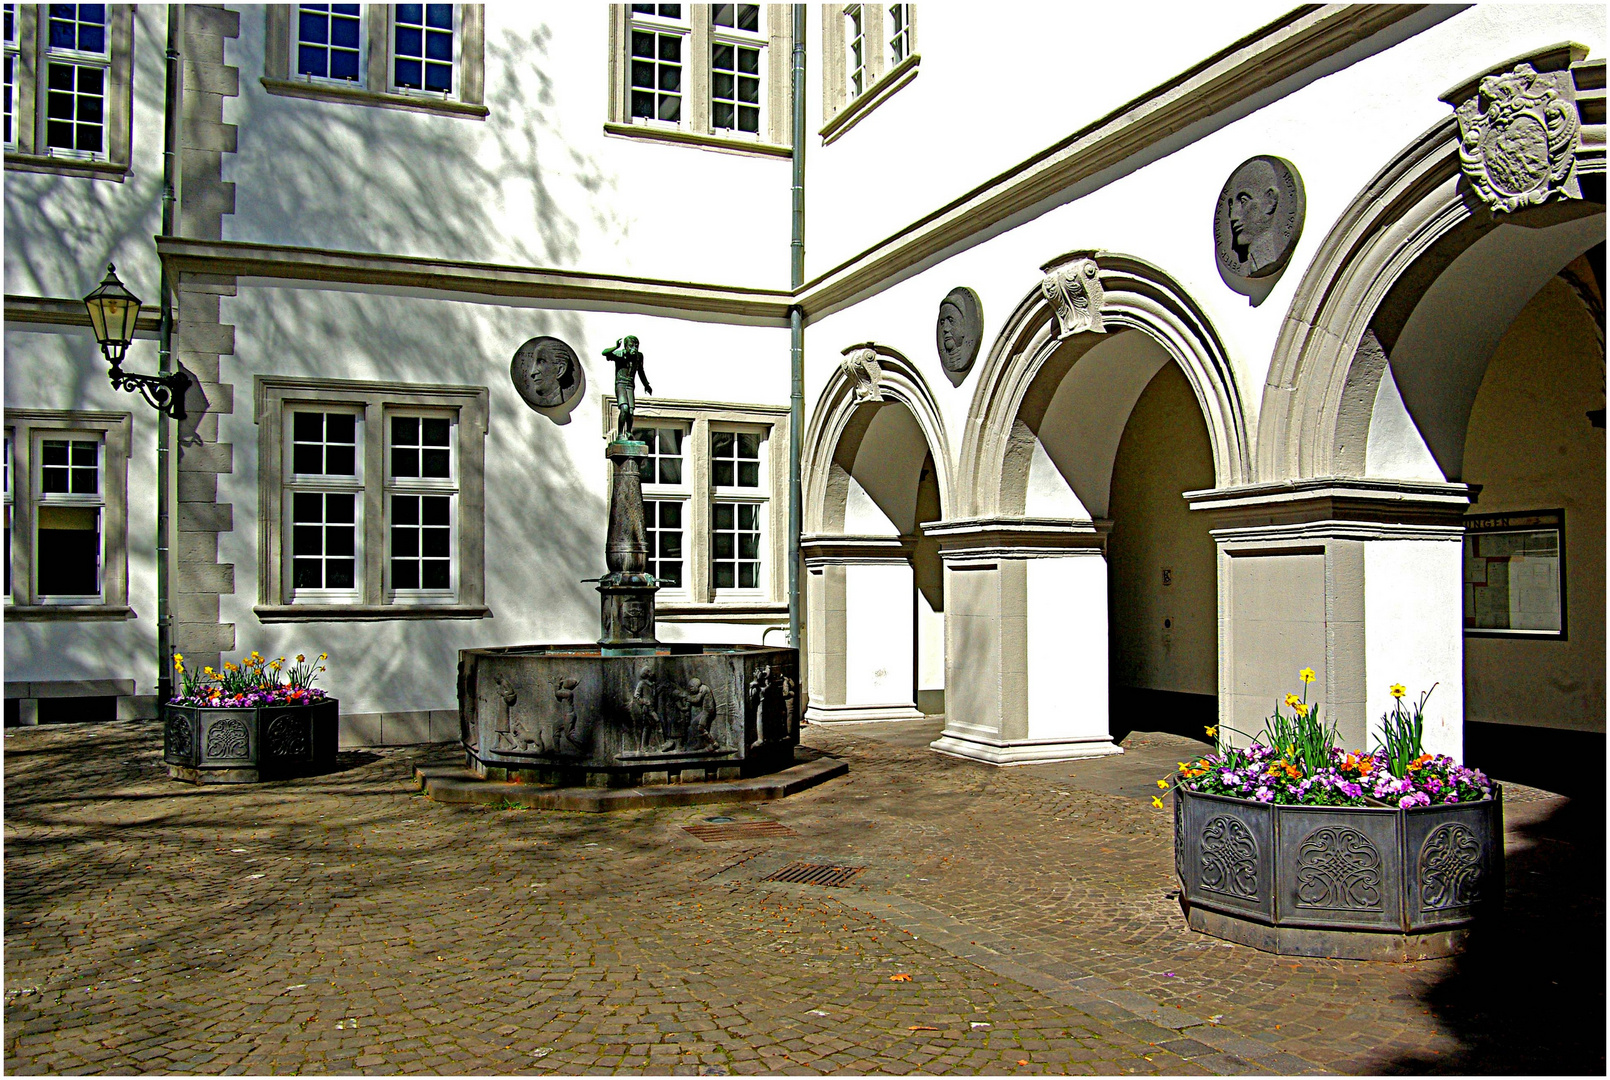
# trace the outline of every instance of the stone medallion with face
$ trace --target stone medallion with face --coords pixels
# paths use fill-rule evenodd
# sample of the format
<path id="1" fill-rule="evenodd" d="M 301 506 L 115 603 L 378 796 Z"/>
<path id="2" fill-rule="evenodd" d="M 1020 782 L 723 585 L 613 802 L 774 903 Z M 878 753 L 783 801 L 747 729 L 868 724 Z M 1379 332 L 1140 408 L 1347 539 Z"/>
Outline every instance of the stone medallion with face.
<path id="1" fill-rule="evenodd" d="M 947 371 L 956 375 L 964 374 L 970 369 L 978 353 L 982 335 L 981 305 L 976 293 L 969 288 L 959 287 L 950 291 L 941 302 L 936 322 L 936 344 L 942 364 Z"/>
<path id="2" fill-rule="evenodd" d="M 1239 279 L 1264 279 L 1277 274 L 1286 266 L 1301 234 L 1306 208 L 1305 194 L 1299 173 L 1291 163 L 1279 157 L 1259 155 L 1239 165 L 1221 191 L 1215 213 L 1214 230 L 1217 257 L 1224 273 Z"/>
<path id="3" fill-rule="evenodd" d="M 555 408 L 567 404 L 579 390 L 579 360 L 574 350 L 559 338 L 543 336 L 530 339 L 518 348 L 511 363 L 510 376 L 516 389 L 527 404 L 534 408 Z"/>

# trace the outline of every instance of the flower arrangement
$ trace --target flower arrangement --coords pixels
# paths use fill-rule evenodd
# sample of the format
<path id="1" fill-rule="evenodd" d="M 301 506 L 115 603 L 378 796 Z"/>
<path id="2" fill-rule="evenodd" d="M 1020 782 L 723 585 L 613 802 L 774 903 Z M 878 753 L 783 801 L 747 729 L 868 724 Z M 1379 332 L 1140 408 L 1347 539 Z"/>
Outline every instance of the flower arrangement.
<path id="1" fill-rule="evenodd" d="M 311 686 L 318 673 L 325 671 L 326 652 L 311 660 L 299 653 L 290 664 L 284 656 L 270 661 L 254 650 L 238 664 L 225 661 L 220 672 L 207 665 L 199 674 L 188 671 L 182 654 L 174 654 L 175 669 L 181 680 L 179 691 L 169 702 L 174 705 L 225 708 L 310 704 L 324 700 L 327 696 L 325 690 Z"/>
<path id="2" fill-rule="evenodd" d="M 1307 702 L 1307 687 L 1316 677 L 1308 667 L 1298 674 L 1304 685 L 1303 695 L 1287 694 L 1285 701 L 1292 715 L 1281 715 L 1279 704 L 1260 735 L 1243 748 L 1220 743 L 1216 751 L 1189 762 L 1179 762 L 1177 779 L 1157 781 L 1163 792 L 1179 786 L 1194 792 L 1283 805 L 1358 806 L 1382 803 L 1403 808 L 1491 799 L 1492 783 L 1482 771 L 1463 767 L 1445 755 L 1426 754 L 1421 747 L 1424 706 L 1432 691 L 1427 691 L 1410 712 L 1403 707 L 1404 687 L 1393 685 L 1394 711 L 1383 719 L 1380 746 L 1372 753 L 1350 752 L 1337 747 L 1335 728 L 1320 723 L 1318 704 Z M 1160 796 L 1152 799 L 1155 809 L 1164 806 Z M 1217 737 L 1218 727 L 1207 727 L 1207 735 Z"/>

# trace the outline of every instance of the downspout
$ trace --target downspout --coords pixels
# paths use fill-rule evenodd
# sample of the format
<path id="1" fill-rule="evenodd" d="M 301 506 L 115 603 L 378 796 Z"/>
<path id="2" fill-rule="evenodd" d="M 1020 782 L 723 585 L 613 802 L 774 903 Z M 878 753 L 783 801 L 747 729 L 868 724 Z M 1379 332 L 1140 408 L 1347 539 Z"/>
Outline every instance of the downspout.
<path id="1" fill-rule="evenodd" d="M 805 164 L 806 112 L 805 106 L 806 4 L 793 4 L 792 82 L 792 206 L 790 282 L 796 301 L 789 309 L 791 368 L 789 468 L 789 525 L 788 548 L 789 646 L 800 648 L 802 595 L 800 575 L 800 540 L 802 525 L 802 499 L 801 470 L 804 417 L 804 333 L 803 312 L 796 295 L 804 283 L 805 207 Z"/>
<path id="2" fill-rule="evenodd" d="M 174 631 L 169 600 L 169 546 L 171 489 L 170 478 L 172 422 L 165 413 L 158 411 L 156 576 L 158 653 L 157 716 L 161 717 L 161 706 L 173 696 Z M 182 5 L 168 6 L 164 114 L 163 170 L 160 237 L 174 236 L 175 177 L 180 67 L 179 39 Z M 158 376 L 164 376 L 173 371 L 171 345 L 173 322 L 172 284 L 165 261 L 161 266 Z"/>

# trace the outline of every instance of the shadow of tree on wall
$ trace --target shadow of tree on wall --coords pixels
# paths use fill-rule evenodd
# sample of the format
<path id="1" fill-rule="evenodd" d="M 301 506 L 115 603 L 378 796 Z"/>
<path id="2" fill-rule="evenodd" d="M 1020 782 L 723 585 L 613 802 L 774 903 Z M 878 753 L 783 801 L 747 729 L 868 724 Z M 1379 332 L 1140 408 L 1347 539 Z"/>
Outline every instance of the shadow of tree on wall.
<path id="1" fill-rule="evenodd" d="M 1605 804 L 1602 784 L 1596 797 L 1513 804 L 1505 808 L 1511 839 L 1520 841 L 1507 854 L 1504 910 L 1496 924 L 1476 938 L 1447 975 L 1421 996 L 1425 1005 L 1464 1048 L 1450 1055 L 1407 1054 L 1381 1067 L 1387 1073 L 1518 1074 L 1604 1074 L 1606 1049 L 1605 952 Z"/>

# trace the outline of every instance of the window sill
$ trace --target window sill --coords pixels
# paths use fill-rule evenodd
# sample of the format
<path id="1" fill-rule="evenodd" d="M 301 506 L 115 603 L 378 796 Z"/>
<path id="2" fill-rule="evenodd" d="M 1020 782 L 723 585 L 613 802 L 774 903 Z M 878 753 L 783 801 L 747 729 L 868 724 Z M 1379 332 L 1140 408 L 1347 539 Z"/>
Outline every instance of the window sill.
<path id="1" fill-rule="evenodd" d="M 130 174 L 128 163 L 89 159 L 57 157 L 51 155 L 27 154 L 7 151 L 4 156 L 4 166 L 7 171 L 41 173 L 107 180 L 120 183 Z"/>
<path id="2" fill-rule="evenodd" d="M 914 79 L 920 62 L 920 54 L 914 54 L 883 74 L 877 83 L 851 102 L 819 130 L 825 146 L 835 141 L 883 102 Z"/>
<path id="3" fill-rule="evenodd" d="M 378 92 L 357 88 L 264 77 L 259 81 L 268 93 L 276 95 L 468 118 L 483 119 L 490 114 L 486 105 L 389 92 Z"/>
<path id="4" fill-rule="evenodd" d="M 656 620 L 668 622 L 754 622 L 771 623 L 788 617 L 788 603 L 761 601 L 757 602 L 724 602 L 704 603 L 682 602 L 656 605 Z"/>
<path id="5" fill-rule="evenodd" d="M 604 124 L 605 134 L 697 147 L 705 149 L 756 156 L 789 158 L 793 154 L 790 146 L 680 130 L 611 122 Z"/>
<path id="6" fill-rule="evenodd" d="M 362 622 L 416 620 L 465 620 L 492 617 L 490 609 L 484 605 L 400 604 L 378 605 L 258 605 L 252 610 L 261 623 L 316 622 Z"/>
<path id="7" fill-rule="evenodd" d="M 131 607 L 123 605 L 85 604 L 62 605 L 8 605 L 4 607 L 4 620 L 21 622 L 96 621 L 123 621 L 136 619 L 137 615 Z"/>

